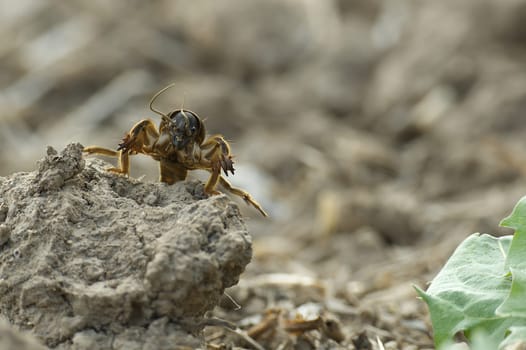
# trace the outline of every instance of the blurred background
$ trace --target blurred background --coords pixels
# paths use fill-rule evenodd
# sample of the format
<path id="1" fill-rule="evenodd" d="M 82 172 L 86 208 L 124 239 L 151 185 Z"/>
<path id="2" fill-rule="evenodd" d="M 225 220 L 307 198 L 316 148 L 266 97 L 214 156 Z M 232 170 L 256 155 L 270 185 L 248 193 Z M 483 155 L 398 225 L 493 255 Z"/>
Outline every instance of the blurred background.
<path id="1" fill-rule="evenodd" d="M 394 342 L 393 348 L 426 348 L 431 343 L 426 311 L 412 289 L 413 282 L 423 287 L 436 273 L 459 242 L 472 232 L 511 233 L 498 228 L 498 223 L 525 193 L 526 155 L 526 66 L 526 0 L 441 0 L 257 0 L 130 1 L 74 0 L 59 2 L 48 0 L 0 0 L 0 176 L 35 169 L 37 160 L 44 155 L 47 144 L 59 149 L 71 142 L 115 148 L 126 131 L 141 118 L 160 119 L 147 108 L 152 94 L 173 81 L 176 85 L 157 100 L 157 108 L 166 112 L 185 106 L 204 118 L 209 133 L 221 133 L 232 142 L 236 170 L 232 183 L 249 191 L 270 212 L 270 219 L 261 219 L 256 211 L 239 202 L 254 239 L 254 259 L 245 275 L 244 282 L 279 273 L 312 278 L 323 282 L 326 289 L 321 299 L 304 291 L 313 286 L 299 283 L 301 292 L 285 297 L 295 307 L 305 300 L 319 302 L 342 323 L 348 343 L 358 349 L 359 337 Z M 157 164 L 144 156 L 132 158 L 132 176 L 157 181 Z M 241 318 L 269 307 L 268 299 L 242 314 L 222 316 Z M 248 295 L 238 290 L 231 291 L 238 301 L 252 305 Z M 330 296 L 340 307 L 324 303 Z"/>

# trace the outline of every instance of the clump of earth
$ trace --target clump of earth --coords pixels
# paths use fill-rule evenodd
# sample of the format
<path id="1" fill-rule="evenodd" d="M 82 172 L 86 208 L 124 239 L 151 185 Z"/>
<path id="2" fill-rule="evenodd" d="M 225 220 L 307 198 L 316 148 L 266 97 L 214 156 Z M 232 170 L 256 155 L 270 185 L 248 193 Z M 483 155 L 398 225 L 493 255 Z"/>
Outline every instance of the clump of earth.
<path id="1" fill-rule="evenodd" d="M 207 322 L 205 314 L 217 305 L 226 288 L 235 285 L 252 256 L 251 240 L 237 206 L 224 195 L 207 196 L 200 181 L 181 182 L 171 186 L 161 183 L 146 183 L 106 172 L 107 164 L 100 160 L 82 158 L 82 144 L 70 144 L 59 153 L 49 146 L 46 157 L 39 162 L 37 171 L 16 174 L 0 178 L 0 308 L 1 334 L 5 334 L 0 345 L 5 347 L 36 348 L 35 341 L 25 343 L 25 336 L 16 335 L 18 331 L 28 332 L 44 346 L 57 349 L 173 349 L 179 347 L 197 348 L 204 344 L 202 331 Z"/>

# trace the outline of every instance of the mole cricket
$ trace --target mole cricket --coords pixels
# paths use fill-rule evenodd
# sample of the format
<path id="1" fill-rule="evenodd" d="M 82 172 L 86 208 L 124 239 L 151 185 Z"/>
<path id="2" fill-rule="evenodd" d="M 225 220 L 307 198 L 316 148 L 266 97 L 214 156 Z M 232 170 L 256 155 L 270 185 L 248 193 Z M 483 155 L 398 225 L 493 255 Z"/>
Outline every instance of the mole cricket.
<path id="1" fill-rule="evenodd" d="M 209 196 L 221 193 L 216 188 L 219 183 L 228 191 L 242 198 L 249 205 L 254 206 L 264 217 L 268 216 L 264 209 L 247 191 L 232 186 L 230 182 L 221 174 L 222 170 L 227 177 L 229 172 L 234 175 L 234 169 L 230 145 L 221 134 L 215 134 L 207 137 L 205 126 L 202 120 L 196 113 L 186 109 L 179 109 L 166 114 L 154 109 L 153 104 L 158 97 L 167 90 L 176 84 L 171 84 L 157 92 L 152 98 L 149 105 L 151 111 L 161 116 L 161 120 L 158 129 L 151 119 L 144 119 L 136 123 L 124 137 L 117 150 L 113 150 L 97 146 L 84 147 L 83 152 L 90 154 L 98 154 L 118 158 L 118 167 L 109 168 L 108 171 L 129 176 L 130 162 L 130 155 L 142 154 L 147 155 L 159 162 L 160 181 L 169 184 L 185 180 L 188 172 L 192 170 L 203 169 L 209 172 L 210 176 L 203 189 Z"/>

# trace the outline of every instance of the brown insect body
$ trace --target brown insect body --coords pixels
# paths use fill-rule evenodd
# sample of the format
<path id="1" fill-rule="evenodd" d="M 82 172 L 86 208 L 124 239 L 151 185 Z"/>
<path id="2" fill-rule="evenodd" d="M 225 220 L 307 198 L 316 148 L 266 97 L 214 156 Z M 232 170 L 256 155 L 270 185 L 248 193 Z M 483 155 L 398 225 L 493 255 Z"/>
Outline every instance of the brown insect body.
<path id="1" fill-rule="evenodd" d="M 129 155 L 145 154 L 160 162 L 160 181 L 170 184 L 186 179 L 188 171 L 202 169 L 209 171 L 211 175 L 205 186 L 205 192 L 211 195 L 220 193 L 215 189 L 218 183 L 230 192 L 243 198 L 247 203 L 259 210 L 262 215 L 268 216 L 262 207 L 244 190 L 233 187 L 221 174 L 222 170 L 227 177 L 229 172 L 234 173 L 232 157 L 229 143 L 219 134 L 212 135 L 207 138 L 205 125 L 197 114 L 189 110 L 181 109 L 165 114 L 154 109 L 152 105 L 156 98 L 167 89 L 173 86 L 173 83 L 157 93 L 150 102 L 150 109 L 162 117 L 158 130 L 153 121 L 146 119 L 142 120 L 135 124 L 125 136 L 116 151 L 97 146 L 84 147 L 84 152 L 91 154 L 99 154 L 119 158 L 119 166 L 107 170 L 128 176 L 130 167 Z"/>

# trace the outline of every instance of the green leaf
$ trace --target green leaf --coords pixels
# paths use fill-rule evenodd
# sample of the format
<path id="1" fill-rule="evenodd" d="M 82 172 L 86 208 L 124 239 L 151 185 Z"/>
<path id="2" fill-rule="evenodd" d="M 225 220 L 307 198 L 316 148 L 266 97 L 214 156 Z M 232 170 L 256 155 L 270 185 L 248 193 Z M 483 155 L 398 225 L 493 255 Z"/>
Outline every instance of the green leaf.
<path id="1" fill-rule="evenodd" d="M 500 316 L 508 316 L 524 318 L 526 319 L 526 271 L 517 269 L 515 268 L 511 268 L 512 277 L 512 281 L 511 290 L 508 296 L 500 306 L 496 309 L 496 314 Z"/>
<path id="2" fill-rule="evenodd" d="M 510 293 L 503 303 L 495 312 L 501 316 L 510 316 L 526 318 L 526 226 L 526 197 L 523 197 L 514 208 L 511 215 L 501 221 L 501 226 L 507 227 L 515 229 L 515 233 L 507 254 L 506 265 L 511 272 L 512 282 Z"/>
<path id="3" fill-rule="evenodd" d="M 436 348 L 445 348 L 453 342 L 455 334 L 462 331 L 470 342 L 473 349 L 495 348 L 526 341 L 526 197 L 523 197 L 517 204 L 511 214 L 501 222 L 502 226 L 515 229 L 515 235 L 498 238 L 487 235 L 473 234 L 458 246 L 456 250 L 425 292 L 417 288 L 418 293 L 428 305 L 434 330 Z"/>
<path id="4" fill-rule="evenodd" d="M 488 235 L 473 234 L 460 244 L 452 256 L 433 281 L 426 292 L 417 290 L 429 307 L 435 338 L 435 345 L 439 348 L 452 341 L 456 333 L 464 331 L 468 336 L 478 330 L 488 334 L 499 344 L 504 338 L 508 327 L 513 325 L 514 319 L 510 317 L 498 317 L 495 311 L 506 298 L 511 288 L 511 278 L 506 276 L 508 271 L 505 267 L 506 257 L 505 253 L 509 248 L 511 241 L 511 237 L 496 238 Z"/>
<path id="5" fill-rule="evenodd" d="M 492 339 L 489 335 L 482 331 L 480 331 L 473 334 L 471 347 L 472 349 L 481 350 L 494 350 L 498 348 L 500 344 L 493 339 Z"/>
<path id="6" fill-rule="evenodd" d="M 512 267 L 526 272 L 526 261 L 525 257 L 526 249 L 526 197 L 522 197 L 516 205 L 510 215 L 501 221 L 500 226 L 515 229 L 515 232 L 512 243 L 507 255 L 506 265 L 509 269 Z"/>

